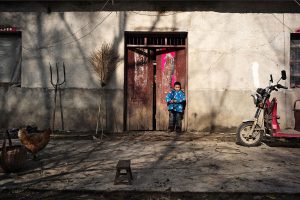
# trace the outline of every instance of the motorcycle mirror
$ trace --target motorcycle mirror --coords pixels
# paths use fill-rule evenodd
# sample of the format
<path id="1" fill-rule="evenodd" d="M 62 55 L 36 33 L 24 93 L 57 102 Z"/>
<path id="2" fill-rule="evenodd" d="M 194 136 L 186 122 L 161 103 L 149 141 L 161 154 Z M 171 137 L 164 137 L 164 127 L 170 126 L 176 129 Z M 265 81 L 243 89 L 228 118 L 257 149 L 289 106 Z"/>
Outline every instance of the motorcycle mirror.
<path id="1" fill-rule="evenodd" d="M 286 72 L 287 71 L 283 70 L 281 72 L 281 78 L 282 80 L 286 80 Z"/>
<path id="2" fill-rule="evenodd" d="M 270 76 L 270 82 L 273 83 L 273 78 L 271 73 Z"/>

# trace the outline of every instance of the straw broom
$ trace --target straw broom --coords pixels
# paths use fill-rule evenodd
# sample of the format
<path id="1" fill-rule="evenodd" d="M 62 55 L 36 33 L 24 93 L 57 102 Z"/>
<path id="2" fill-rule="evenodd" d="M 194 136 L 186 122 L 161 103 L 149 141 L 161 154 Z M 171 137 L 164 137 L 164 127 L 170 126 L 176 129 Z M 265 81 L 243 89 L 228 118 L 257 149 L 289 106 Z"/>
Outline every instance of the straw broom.
<path id="1" fill-rule="evenodd" d="M 119 56 L 115 49 L 113 49 L 111 45 L 106 43 L 103 43 L 100 49 L 93 52 L 89 58 L 89 61 L 92 67 L 98 78 L 99 83 L 98 81 L 100 88 L 101 86 L 100 99 L 98 105 L 97 121 L 96 130 L 96 136 L 98 133 L 99 123 L 101 110 L 102 98 L 102 90 L 107 84 L 112 75 L 115 70 L 116 69 L 119 58 Z M 103 126 L 102 119 L 101 124 L 101 139 L 102 141 L 103 133 Z"/>

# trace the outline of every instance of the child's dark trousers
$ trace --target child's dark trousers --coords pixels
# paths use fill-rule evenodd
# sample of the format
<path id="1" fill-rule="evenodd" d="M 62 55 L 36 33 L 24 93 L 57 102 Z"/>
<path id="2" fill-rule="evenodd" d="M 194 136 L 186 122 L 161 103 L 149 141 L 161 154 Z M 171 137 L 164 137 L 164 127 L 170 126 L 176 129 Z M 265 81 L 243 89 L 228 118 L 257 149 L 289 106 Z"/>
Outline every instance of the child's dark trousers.
<path id="1" fill-rule="evenodd" d="M 175 128 L 176 132 L 181 132 L 182 125 L 182 121 L 183 113 L 174 111 L 169 111 L 169 125 L 168 130 L 170 131 L 174 131 Z"/>

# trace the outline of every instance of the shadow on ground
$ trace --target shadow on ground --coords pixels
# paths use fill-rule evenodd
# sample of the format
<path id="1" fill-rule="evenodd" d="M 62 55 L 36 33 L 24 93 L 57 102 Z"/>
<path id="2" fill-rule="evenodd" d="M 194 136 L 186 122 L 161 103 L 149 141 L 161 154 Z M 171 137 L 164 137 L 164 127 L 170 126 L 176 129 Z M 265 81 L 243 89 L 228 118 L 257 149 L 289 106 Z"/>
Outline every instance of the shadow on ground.
<path id="1" fill-rule="evenodd" d="M 278 147 L 295 148 L 300 148 L 300 139 L 295 138 L 285 139 L 275 139 L 274 138 L 270 139 L 264 140 L 264 142 L 267 146 L 272 147 Z"/>
<path id="2" fill-rule="evenodd" d="M 34 200 L 39 199 L 50 200 L 55 199 L 59 200 L 64 199 L 87 199 L 110 200 L 180 200 L 197 200 L 201 199 L 206 200 L 236 200 L 241 199 L 245 200 L 260 199 L 269 200 L 278 199 L 299 200 L 300 194 L 293 194 L 259 193 L 218 193 L 214 192 L 208 193 L 182 192 L 152 192 L 130 191 L 99 192 L 94 192 L 66 191 L 42 191 L 34 190 L 14 191 L 10 191 L 6 190 L 1 192 L 0 199 L 29 199 Z"/>

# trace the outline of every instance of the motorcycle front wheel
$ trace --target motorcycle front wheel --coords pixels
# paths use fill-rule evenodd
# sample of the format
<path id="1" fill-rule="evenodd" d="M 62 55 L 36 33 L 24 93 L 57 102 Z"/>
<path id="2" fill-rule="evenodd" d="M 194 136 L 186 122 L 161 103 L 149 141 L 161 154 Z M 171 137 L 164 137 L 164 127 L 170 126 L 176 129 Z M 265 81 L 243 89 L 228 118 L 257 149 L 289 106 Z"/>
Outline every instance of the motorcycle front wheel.
<path id="1" fill-rule="evenodd" d="M 252 134 L 248 134 L 251 132 L 251 128 L 254 122 L 249 121 L 249 122 L 242 123 L 238 128 L 237 131 L 236 136 L 237 144 L 239 144 L 243 146 L 251 147 L 258 146 L 260 145 L 263 138 L 263 134 L 259 125 L 256 125 L 256 126 Z"/>

